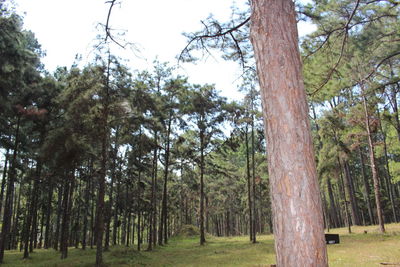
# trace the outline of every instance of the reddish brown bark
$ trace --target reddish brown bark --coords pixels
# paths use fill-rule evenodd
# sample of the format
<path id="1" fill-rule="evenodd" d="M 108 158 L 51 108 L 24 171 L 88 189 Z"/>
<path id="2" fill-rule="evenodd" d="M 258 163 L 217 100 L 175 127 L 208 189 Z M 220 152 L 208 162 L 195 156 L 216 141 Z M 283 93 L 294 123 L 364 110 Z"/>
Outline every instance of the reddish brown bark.
<path id="1" fill-rule="evenodd" d="M 254 48 L 262 98 L 268 148 L 268 163 L 272 197 L 271 198 L 274 221 L 275 247 L 277 256 L 277 266 L 328 266 L 326 247 L 324 236 L 322 208 L 316 172 L 315 160 L 308 116 L 308 109 L 304 87 L 298 45 L 298 37 L 294 4 L 292 0 L 269 1 L 261 0 L 252 0 L 251 39 Z"/>

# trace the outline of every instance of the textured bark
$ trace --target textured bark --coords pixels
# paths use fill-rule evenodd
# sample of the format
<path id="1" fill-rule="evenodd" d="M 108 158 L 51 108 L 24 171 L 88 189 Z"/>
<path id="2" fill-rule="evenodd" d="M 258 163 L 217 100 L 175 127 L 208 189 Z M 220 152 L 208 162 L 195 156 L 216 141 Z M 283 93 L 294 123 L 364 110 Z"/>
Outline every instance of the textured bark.
<path id="1" fill-rule="evenodd" d="M 295 266 L 328 266 L 325 240 L 324 235 L 322 209 L 315 164 L 315 159 L 308 117 L 308 109 L 304 87 L 298 45 L 298 37 L 294 4 L 291 0 L 272 1 L 252 0 L 251 39 L 255 53 L 258 74 L 261 90 L 268 148 L 268 164 L 272 197 L 272 205 L 277 263 L 278 267 Z"/>

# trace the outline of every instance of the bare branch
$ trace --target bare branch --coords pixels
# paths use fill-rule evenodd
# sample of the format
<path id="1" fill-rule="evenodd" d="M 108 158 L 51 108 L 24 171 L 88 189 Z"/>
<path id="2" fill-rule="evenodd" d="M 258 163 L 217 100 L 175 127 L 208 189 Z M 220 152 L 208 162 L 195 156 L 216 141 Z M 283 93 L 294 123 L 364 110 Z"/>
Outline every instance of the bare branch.
<path id="1" fill-rule="evenodd" d="M 192 37 L 191 37 L 189 41 L 185 47 L 181 52 L 178 58 L 178 61 L 182 61 L 184 57 L 184 54 L 189 54 L 191 45 L 196 42 L 200 42 L 201 45 L 203 49 L 206 48 L 204 43 L 202 42 L 206 39 L 210 39 L 224 37 L 228 35 L 230 36 L 235 44 L 236 48 L 239 49 L 238 52 L 241 59 L 242 61 L 244 58 L 242 53 L 241 52 L 239 44 L 238 46 L 238 41 L 233 36 L 233 32 L 238 31 L 239 29 L 250 21 L 250 17 L 249 17 L 243 21 L 239 24 L 235 26 L 224 31 L 223 32 L 223 28 L 216 24 L 212 25 L 219 29 L 215 33 L 211 33 L 211 32 L 208 27 L 204 22 L 202 22 L 205 27 L 206 31 L 205 32 L 207 33 L 200 35 L 196 35 Z"/>
<path id="2" fill-rule="evenodd" d="M 333 73 L 336 72 L 339 65 L 343 57 L 344 53 L 345 46 L 348 38 L 348 32 L 350 28 L 350 24 L 359 6 L 361 0 L 357 0 L 356 4 L 344 27 L 343 26 L 344 32 L 344 36 L 342 42 L 339 58 L 333 67 L 329 72 L 323 83 L 313 92 L 310 94 L 313 96 L 325 86 L 329 81 L 332 77 Z"/>

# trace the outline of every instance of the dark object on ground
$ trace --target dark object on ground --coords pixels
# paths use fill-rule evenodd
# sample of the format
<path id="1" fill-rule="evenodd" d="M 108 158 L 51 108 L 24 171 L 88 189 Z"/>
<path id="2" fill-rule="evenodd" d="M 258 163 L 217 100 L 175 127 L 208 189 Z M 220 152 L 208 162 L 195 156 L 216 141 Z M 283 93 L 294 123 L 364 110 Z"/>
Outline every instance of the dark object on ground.
<path id="1" fill-rule="evenodd" d="M 389 263 L 383 262 L 385 263 L 379 263 L 382 265 L 389 265 L 396 266 L 400 266 L 400 262 L 398 263 Z"/>
<path id="2" fill-rule="evenodd" d="M 325 234 L 326 244 L 338 244 L 340 243 L 339 234 Z"/>

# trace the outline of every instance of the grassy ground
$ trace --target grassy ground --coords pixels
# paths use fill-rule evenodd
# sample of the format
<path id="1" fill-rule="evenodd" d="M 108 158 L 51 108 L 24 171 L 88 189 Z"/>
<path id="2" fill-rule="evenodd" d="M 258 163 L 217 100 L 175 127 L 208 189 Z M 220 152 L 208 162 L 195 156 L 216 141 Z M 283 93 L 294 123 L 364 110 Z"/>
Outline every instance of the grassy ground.
<path id="1" fill-rule="evenodd" d="M 138 252 L 132 249 L 123 247 L 116 247 L 103 255 L 107 266 L 185 266 L 241 266 L 264 267 L 269 266 L 275 262 L 273 239 L 271 235 L 258 236 L 259 243 L 255 244 L 250 244 L 247 237 L 241 237 L 221 238 L 209 237 L 205 246 L 201 247 L 198 243 L 198 238 L 177 238 L 171 239 L 169 244 L 150 252 Z M 371 227 L 353 227 L 353 234 L 347 234 L 347 228 L 330 230 L 330 233 L 340 233 L 341 243 L 328 246 L 329 263 L 331 267 L 376 267 L 383 263 L 400 263 L 400 224 L 391 224 L 386 226 L 388 233 L 384 235 L 379 234 L 376 226 Z M 12 251 L 6 252 L 3 266 L 18 267 L 27 266 L 60 267 L 93 266 L 95 254 L 95 250 L 83 250 L 70 248 L 68 259 L 60 260 L 58 253 L 51 250 L 38 250 L 32 254 L 30 259 L 22 260 L 22 254 L 18 251 Z"/>

